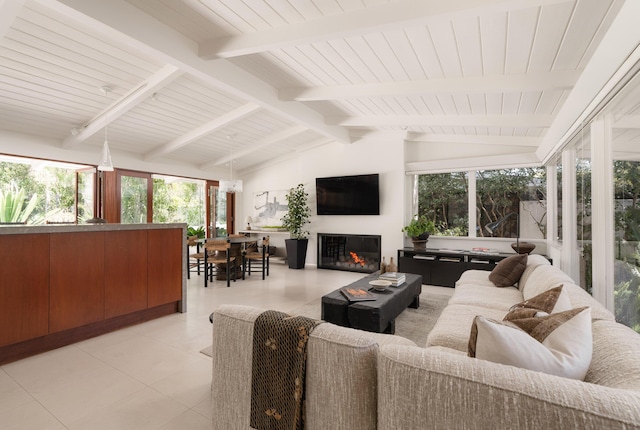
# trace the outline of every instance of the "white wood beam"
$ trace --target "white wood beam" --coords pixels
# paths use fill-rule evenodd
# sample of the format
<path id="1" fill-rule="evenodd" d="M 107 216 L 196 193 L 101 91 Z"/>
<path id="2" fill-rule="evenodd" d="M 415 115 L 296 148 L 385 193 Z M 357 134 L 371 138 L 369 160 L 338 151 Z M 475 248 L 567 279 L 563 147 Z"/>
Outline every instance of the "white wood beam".
<path id="1" fill-rule="evenodd" d="M 0 40 L 4 38 L 6 34 L 12 25 L 19 12 L 22 8 L 26 0 L 0 0 Z"/>
<path id="2" fill-rule="evenodd" d="M 162 68 L 125 95 L 97 115 L 81 127 L 77 134 L 68 136 L 63 142 L 63 147 L 68 148 L 74 147 L 92 136 L 97 132 L 148 98 L 152 94 L 170 83 L 182 74 L 182 71 L 173 65 L 167 64 Z"/>
<path id="3" fill-rule="evenodd" d="M 301 126 L 293 126 L 280 132 L 267 136 L 254 144 L 248 145 L 243 149 L 239 151 L 234 151 L 234 153 L 200 165 L 199 168 L 204 170 L 216 166 L 223 164 L 251 153 L 258 149 L 273 145 L 274 144 L 309 130 L 305 127 Z"/>
<path id="4" fill-rule="evenodd" d="M 248 116 L 260 109 L 260 106 L 254 103 L 248 103 L 217 118 L 194 129 L 184 135 L 177 138 L 154 150 L 147 153 L 143 158 L 147 161 L 175 151 L 217 130 L 227 126 Z"/>
<path id="5" fill-rule="evenodd" d="M 467 170 L 484 169 L 498 169 L 518 167 L 540 167 L 541 163 L 534 153 L 524 153 L 522 154 L 496 155 L 492 156 L 467 158 L 462 158 L 442 160 L 436 160 L 409 162 L 405 164 L 405 173 L 409 175 L 413 174 L 436 173 L 444 173 Z"/>
<path id="6" fill-rule="evenodd" d="M 480 127 L 527 127 L 546 128 L 551 125 L 553 117 L 548 115 L 403 115 L 371 115 L 369 116 L 335 117 L 327 117 L 328 123 L 333 125 L 357 127 L 392 126 L 441 126 L 448 127 L 457 126 Z"/>
<path id="7" fill-rule="evenodd" d="M 347 37 L 375 31 L 386 31 L 404 26 L 425 24 L 432 20 L 440 20 L 449 18 L 455 15 L 466 14 L 477 15 L 565 2 L 569 0 L 450 0 L 444 1 L 402 0 L 350 11 L 337 15 L 333 15 L 258 32 L 244 34 L 240 36 L 212 39 L 200 44 L 199 55 L 204 59 L 227 58 L 258 53 L 291 46 Z"/>
<path id="8" fill-rule="evenodd" d="M 461 77 L 427 80 L 347 85 L 325 86 L 307 88 L 299 87 L 284 88 L 279 91 L 280 100 L 301 101 L 312 101 L 335 100 L 364 97 L 375 97 L 453 93 L 498 93 L 532 91 L 563 90 L 571 89 L 580 75 L 580 71 L 565 70 L 542 73 L 531 73 L 523 75 L 509 75 L 474 77 Z"/>
<path id="9" fill-rule="evenodd" d="M 457 143 L 489 145 L 524 146 L 533 147 L 537 147 L 542 138 L 536 137 L 501 136 L 469 135 L 450 135 L 438 134 L 416 133 L 411 132 L 407 134 L 406 141 L 411 142 L 440 143 Z"/>
<path id="10" fill-rule="evenodd" d="M 323 115 L 303 104 L 279 101 L 275 88 L 227 60 L 205 61 L 197 56 L 198 47 L 196 43 L 182 34 L 148 15 L 124 0 L 111 0 L 107 2 L 99 0 L 34 0 L 62 14 L 94 28 L 105 36 L 138 50 L 160 61 L 173 64 L 208 84 L 242 99 L 259 104 L 264 108 L 293 122 L 302 124 L 320 134 L 344 143 L 351 143 L 347 130 L 325 124 Z"/>

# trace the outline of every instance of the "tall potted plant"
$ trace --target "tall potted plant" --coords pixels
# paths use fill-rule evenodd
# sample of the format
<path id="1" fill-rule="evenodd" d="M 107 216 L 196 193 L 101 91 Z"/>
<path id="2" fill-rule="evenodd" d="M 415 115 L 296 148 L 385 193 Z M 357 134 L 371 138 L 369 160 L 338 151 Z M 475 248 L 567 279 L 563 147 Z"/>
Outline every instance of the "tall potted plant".
<path id="1" fill-rule="evenodd" d="M 286 196 L 286 200 L 288 205 L 288 212 L 282 218 L 283 226 L 290 232 L 290 239 L 285 239 L 285 244 L 289 268 L 296 269 L 304 268 L 308 244 L 308 239 L 309 231 L 304 230 L 304 226 L 309 222 L 311 212 L 308 203 L 308 194 L 305 190 L 303 184 L 298 184 L 297 187 L 290 189 Z"/>

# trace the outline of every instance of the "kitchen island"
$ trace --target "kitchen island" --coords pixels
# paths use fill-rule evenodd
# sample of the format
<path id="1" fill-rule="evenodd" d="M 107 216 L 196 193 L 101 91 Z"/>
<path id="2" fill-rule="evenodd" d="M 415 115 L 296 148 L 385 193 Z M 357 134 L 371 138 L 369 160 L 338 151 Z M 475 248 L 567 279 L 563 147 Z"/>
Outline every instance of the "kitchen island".
<path id="1" fill-rule="evenodd" d="M 84 225 L 0 226 L 0 364 L 59 347 L 145 321 L 173 313 L 186 311 L 186 224 L 88 224 Z"/>

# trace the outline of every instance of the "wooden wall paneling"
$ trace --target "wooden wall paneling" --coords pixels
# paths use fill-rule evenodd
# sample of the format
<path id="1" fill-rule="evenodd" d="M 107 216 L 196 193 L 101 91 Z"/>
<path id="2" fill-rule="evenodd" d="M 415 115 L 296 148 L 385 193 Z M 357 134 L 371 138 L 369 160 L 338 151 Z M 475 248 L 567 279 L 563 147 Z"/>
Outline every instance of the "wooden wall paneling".
<path id="1" fill-rule="evenodd" d="M 168 229 L 166 230 L 148 230 L 148 241 L 149 252 L 148 257 L 149 299 L 148 306 L 152 307 L 181 300 L 182 296 L 182 285 L 183 269 L 182 267 L 184 258 L 183 251 L 183 243 L 186 239 L 182 233 L 182 229 Z"/>
<path id="2" fill-rule="evenodd" d="M 71 233 L 50 233 L 50 333 L 77 327 L 104 319 L 104 254 L 105 232 L 73 232 Z"/>
<path id="3" fill-rule="evenodd" d="M 148 287 L 147 272 L 147 230 L 126 230 L 109 232 L 105 238 L 105 319 L 121 315 L 147 308 L 147 291 Z"/>
<path id="4" fill-rule="evenodd" d="M 35 234 L 25 234 L 21 235 L 0 235 L 0 346 L 6 345 L 42 336 L 48 334 L 49 290 L 49 235 Z"/>

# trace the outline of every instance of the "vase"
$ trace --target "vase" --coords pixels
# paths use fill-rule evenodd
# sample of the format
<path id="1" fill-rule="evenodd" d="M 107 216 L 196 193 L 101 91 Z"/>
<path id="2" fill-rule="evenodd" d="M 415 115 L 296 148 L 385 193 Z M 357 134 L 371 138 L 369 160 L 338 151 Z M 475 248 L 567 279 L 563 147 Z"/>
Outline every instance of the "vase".
<path id="1" fill-rule="evenodd" d="M 396 272 L 398 271 L 398 267 L 397 266 L 394 262 L 394 258 L 392 257 L 391 256 L 389 264 L 387 265 L 386 270 L 388 272 Z"/>
<path id="2" fill-rule="evenodd" d="M 386 272 L 387 270 L 387 265 L 385 260 L 385 256 L 384 258 L 383 256 L 382 261 L 380 264 L 380 274 L 382 274 Z"/>

